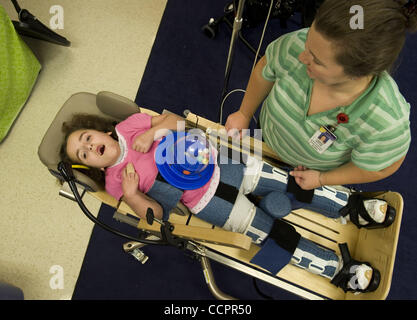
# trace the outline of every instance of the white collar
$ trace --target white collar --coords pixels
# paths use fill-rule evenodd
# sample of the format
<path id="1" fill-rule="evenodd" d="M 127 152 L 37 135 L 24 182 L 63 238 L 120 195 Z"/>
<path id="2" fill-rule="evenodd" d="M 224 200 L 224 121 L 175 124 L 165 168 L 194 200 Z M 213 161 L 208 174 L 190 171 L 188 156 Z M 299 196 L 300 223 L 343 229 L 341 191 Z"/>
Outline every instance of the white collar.
<path id="1" fill-rule="evenodd" d="M 111 168 L 123 162 L 125 159 L 127 155 L 128 151 L 127 144 L 125 138 L 115 129 L 117 135 L 120 148 L 120 154 L 118 158 L 115 163 L 111 166 L 108 168 Z"/>

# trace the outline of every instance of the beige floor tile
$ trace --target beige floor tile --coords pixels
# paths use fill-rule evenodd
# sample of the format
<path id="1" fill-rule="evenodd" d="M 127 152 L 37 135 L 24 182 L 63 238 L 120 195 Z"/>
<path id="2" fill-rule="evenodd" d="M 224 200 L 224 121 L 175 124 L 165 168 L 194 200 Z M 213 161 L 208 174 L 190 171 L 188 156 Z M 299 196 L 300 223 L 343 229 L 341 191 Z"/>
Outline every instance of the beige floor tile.
<path id="1" fill-rule="evenodd" d="M 72 93 L 83 91 L 96 93 L 104 89 L 134 99 L 142 77 L 167 0 L 19 0 L 20 7 L 27 9 L 47 26 L 52 16 L 49 12 L 50 6 L 59 5 L 64 9 L 64 29 L 56 31 L 72 42 L 72 47 L 63 47 L 32 39 L 24 38 L 44 66 L 31 96 L 8 136 L 0 146 L 0 206 L 1 210 L 0 231 L 0 281 L 8 282 L 22 289 L 26 299 L 69 299 L 72 295 L 93 225 L 83 214 L 76 203 L 58 196 L 59 186 L 39 160 L 37 154 L 37 149 L 44 134 L 58 110 Z M 64 278 L 64 289 L 52 289 L 50 280 L 62 270 Z M 1 4 L 13 20 L 18 20 L 10 1 L 1 0 Z M 88 194 L 86 201 L 92 212 L 97 213 L 100 203 Z"/>

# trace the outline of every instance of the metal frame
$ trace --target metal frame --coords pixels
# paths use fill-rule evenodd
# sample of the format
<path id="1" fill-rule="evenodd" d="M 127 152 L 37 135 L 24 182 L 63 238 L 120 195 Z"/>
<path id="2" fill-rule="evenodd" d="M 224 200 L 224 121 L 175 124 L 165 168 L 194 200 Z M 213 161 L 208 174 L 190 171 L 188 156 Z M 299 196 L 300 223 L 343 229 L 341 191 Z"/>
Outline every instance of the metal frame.
<path id="1" fill-rule="evenodd" d="M 217 285 L 211 268 L 210 259 L 233 269 L 278 287 L 306 299 L 313 300 L 322 300 L 326 298 L 283 280 L 273 275 L 255 267 L 226 256 L 215 250 L 193 241 L 187 241 L 186 249 L 194 253 L 201 263 L 202 270 L 208 287 L 210 291 L 216 299 L 221 300 L 237 300 L 237 299 L 221 291 Z M 149 259 L 140 249 L 147 244 L 131 241 L 124 244 L 123 248 L 126 253 L 130 254 L 143 264 Z M 116 208 L 113 218 L 116 220 L 137 227 L 137 219 L 132 219 L 123 214 L 119 214 Z M 72 201 L 76 201 L 67 183 L 64 183 L 59 192 L 59 195 Z M 149 234 L 148 238 L 157 239 L 155 235 Z M 83 197 L 87 189 L 83 189 L 81 193 Z M 77 186 L 79 190 L 81 188 Z"/>
<path id="2" fill-rule="evenodd" d="M 325 298 L 281 279 L 271 274 L 256 268 L 256 267 L 248 265 L 232 258 L 229 258 L 222 254 L 201 245 L 195 245 L 195 249 L 187 248 L 196 254 L 202 257 L 202 263 L 203 271 L 210 268 L 208 259 L 210 259 L 231 268 L 280 288 L 306 299 L 311 300 L 324 300 Z M 205 273 L 207 283 L 212 293 L 216 298 L 224 300 L 229 300 L 231 297 L 221 292 L 218 288 L 216 292 L 212 291 L 211 287 L 217 288 L 213 274 L 209 272 L 208 274 Z"/>

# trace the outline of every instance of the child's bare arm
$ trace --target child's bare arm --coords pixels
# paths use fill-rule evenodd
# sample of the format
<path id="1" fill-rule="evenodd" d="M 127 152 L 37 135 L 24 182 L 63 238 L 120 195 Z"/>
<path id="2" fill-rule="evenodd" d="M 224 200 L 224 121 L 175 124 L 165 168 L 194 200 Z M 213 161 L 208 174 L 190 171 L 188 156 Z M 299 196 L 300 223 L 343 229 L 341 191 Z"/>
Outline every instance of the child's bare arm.
<path id="1" fill-rule="evenodd" d="M 184 119 L 174 114 L 164 114 L 152 117 L 151 123 L 151 127 L 149 130 L 135 138 L 135 140 L 132 145 L 132 148 L 137 151 L 145 153 L 148 152 L 153 142 L 167 134 L 170 130 L 177 131 L 184 130 L 185 126 Z"/>
<path id="2" fill-rule="evenodd" d="M 139 177 L 131 163 L 129 163 L 123 171 L 123 176 L 122 187 L 124 194 L 123 199 L 136 214 L 141 218 L 146 218 L 146 212 L 149 207 L 153 209 L 154 214 L 155 218 L 162 219 L 163 214 L 163 210 L 161 206 L 156 201 L 140 191 L 138 188 L 139 182 Z"/>
<path id="3" fill-rule="evenodd" d="M 129 206 L 139 217 L 139 218 L 146 219 L 146 213 L 148 208 L 152 208 L 155 218 L 162 220 L 163 214 L 163 210 L 159 203 L 154 200 L 138 190 L 137 194 L 127 197 L 123 195 L 123 199 Z"/>

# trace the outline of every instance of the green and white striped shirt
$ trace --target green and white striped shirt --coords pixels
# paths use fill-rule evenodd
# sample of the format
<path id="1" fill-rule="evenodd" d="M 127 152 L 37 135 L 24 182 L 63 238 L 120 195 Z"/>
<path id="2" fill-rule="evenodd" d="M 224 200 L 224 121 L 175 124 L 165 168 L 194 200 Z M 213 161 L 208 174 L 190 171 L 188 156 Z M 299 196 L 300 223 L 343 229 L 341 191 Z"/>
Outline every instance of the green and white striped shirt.
<path id="1" fill-rule="evenodd" d="M 274 150 L 283 161 L 294 166 L 303 165 L 311 169 L 324 170 L 330 170 L 351 161 L 360 168 L 370 171 L 378 171 L 388 167 L 407 153 L 411 141 L 409 117 L 410 107 L 400 92 L 396 83 L 387 72 L 373 79 L 366 91 L 350 105 L 307 116 L 312 88 L 313 80 L 306 74 L 306 66 L 298 60 L 299 54 L 304 51 L 308 28 L 306 28 L 282 36 L 268 45 L 266 52 L 267 63 L 262 72 L 264 78 L 275 83 L 269 95 L 264 101 L 260 116 L 261 125 L 265 142 Z M 337 116 L 340 112 L 348 115 L 350 122 L 338 124 L 335 134 L 338 138 L 327 150 L 320 154 L 309 145 L 308 141 L 322 125 L 337 125 Z"/>

